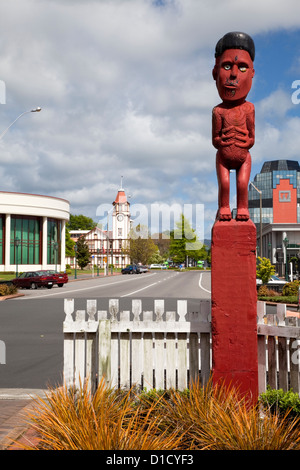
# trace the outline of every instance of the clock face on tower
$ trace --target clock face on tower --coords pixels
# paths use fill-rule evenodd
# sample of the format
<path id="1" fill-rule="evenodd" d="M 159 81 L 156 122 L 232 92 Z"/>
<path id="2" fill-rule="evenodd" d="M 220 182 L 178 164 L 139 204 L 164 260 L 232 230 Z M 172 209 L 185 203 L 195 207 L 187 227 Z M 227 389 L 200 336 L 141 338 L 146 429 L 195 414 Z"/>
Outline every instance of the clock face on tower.
<path id="1" fill-rule="evenodd" d="M 123 215 L 122 214 L 118 214 L 117 216 L 117 220 L 121 222 L 122 220 L 123 222 Z"/>

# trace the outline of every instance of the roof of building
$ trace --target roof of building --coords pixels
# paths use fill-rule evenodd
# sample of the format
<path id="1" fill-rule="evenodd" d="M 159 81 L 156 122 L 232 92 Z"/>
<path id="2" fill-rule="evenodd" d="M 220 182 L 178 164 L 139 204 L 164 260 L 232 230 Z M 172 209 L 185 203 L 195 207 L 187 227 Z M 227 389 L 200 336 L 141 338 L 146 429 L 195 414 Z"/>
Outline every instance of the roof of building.
<path id="1" fill-rule="evenodd" d="M 129 202 L 127 200 L 126 194 L 125 196 L 125 191 L 123 189 L 119 189 L 115 200 L 113 203 L 113 204 L 120 203 L 125 203 Z"/>
<path id="2" fill-rule="evenodd" d="M 261 171 L 261 173 L 263 173 L 275 171 L 281 171 L 288 170 L 293 171 L 291 170 L 300 171 L 299 161 L 289 160 L 275 160 L 273 161 L 268 161 L 263 164 Z"/>

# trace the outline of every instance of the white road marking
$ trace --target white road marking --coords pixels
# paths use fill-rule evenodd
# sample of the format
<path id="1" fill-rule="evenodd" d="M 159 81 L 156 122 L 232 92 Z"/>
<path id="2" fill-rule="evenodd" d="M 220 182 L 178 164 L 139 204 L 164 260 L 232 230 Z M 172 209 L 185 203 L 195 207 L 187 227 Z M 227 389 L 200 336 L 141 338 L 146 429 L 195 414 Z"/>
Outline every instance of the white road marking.
<path id="1" fill-rule="evenodd" d="M 132 281 L 133 280 L 138 278 L 131 278 L 126 280 L 122 279 L 122 280 L 104 284 L 93 286 L 82 288 L 77 289 L 69 290 L 66 291 L 65 295 L 67 298 L 69 294 L 74 292 L 77 293 L 81 291 L 83 291 L 102 288 L 107 287 L 114 285 Z M 51 296 L 57 296 L 62 294 L 61 290 L 58 292 L 48 294 L 40 295 L 34 296 L 36 295 L 28 295 L 18 299 L 34 299 L 43 298 Z M 147 277 L 150 277 L 155 275 L 158 273 L 155 273 L 147 275 Z"/>
<path id="2" fill-rule="evenodd" d="M 201 273 L 200 276 L 199 281 L 199 285 L 200 289 L 204 290 L 205 291 L 210 294 L 211 294 L 211 291 L 207 289 L 202 286 L 202 277 L 203 273 Z"/>
<path id="3" fill-rule="evenodd" d="M 173 277 L 177 275 L 179 273 L 174 273 L 173 276 L 167 277 L 163 279 L 161 279 L 156 282 L 146 286 L 142 288 L 126 294 L 121 296 L 121 297 L 125 297 L 133 295 L 139 292 L 162 282 L 166 280 L 168 280 Z"/>

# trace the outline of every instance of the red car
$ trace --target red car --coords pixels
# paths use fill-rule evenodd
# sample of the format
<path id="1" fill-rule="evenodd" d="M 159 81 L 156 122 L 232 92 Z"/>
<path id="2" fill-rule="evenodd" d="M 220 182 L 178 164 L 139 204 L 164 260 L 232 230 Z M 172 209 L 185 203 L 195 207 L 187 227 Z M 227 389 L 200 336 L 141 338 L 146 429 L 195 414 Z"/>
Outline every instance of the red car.
<path id="1" fill-rule="evenodd" d="M 35 289 L 39 287 L 43 287 L 52 288 L 54 283 L 56 283 L 55 277 L 51 274 L 49 274 L 45 271 L 32 271 L 28 272 L 25 272 L 16 278 L 12 280 L 13 284 L 17 287 L 31 289 L 29 288 Z"/>
<path id="2" fill-rule="evenodd" d="M 68 282 L 68 275 L 65 273 L 60 273 L 53 270 L 46 270 L 48 271 L 43 271 L 46 273 L 52 276 L 53 276 L 54 280 L 53 283 L 58 285 L 58 287 L 62 287 L 64 284 Z"/>

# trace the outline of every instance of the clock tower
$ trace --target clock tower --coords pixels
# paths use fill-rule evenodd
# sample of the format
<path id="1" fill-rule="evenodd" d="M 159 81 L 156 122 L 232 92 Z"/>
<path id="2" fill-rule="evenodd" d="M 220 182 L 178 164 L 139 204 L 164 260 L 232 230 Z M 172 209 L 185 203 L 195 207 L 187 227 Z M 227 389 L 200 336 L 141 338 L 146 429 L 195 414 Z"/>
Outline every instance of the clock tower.
<path id="1" fill-rule="evenodd" d="M 125 243 L 127 242 L 130 230 L 130 204 L 127 199 L 125 192 L 121 184 L 121 187 L 118 191 L 115 201 L 113 202 L 112 225 L 112 236 L 113 250 L 114 260 L 113 264 L 117 267 L 123 267 L 130 263 L 128 255 L 124 254 L 122 248 L 124 248 Z"/>

